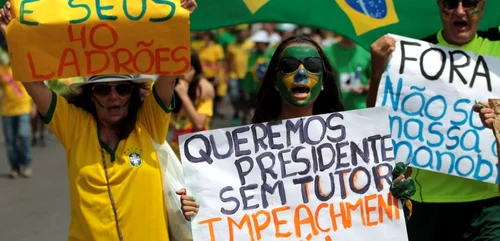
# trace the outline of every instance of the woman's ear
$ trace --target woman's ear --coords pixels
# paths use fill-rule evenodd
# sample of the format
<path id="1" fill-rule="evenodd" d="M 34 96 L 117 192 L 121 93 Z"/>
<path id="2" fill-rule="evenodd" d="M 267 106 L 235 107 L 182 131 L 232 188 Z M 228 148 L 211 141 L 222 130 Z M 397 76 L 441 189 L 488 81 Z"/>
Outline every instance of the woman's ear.
<path id="1" fill-rule="evenodd" d="M 325 90 L 324 89 L 324 85 L 322 83 L 321 87 L 321 91 Z"/>

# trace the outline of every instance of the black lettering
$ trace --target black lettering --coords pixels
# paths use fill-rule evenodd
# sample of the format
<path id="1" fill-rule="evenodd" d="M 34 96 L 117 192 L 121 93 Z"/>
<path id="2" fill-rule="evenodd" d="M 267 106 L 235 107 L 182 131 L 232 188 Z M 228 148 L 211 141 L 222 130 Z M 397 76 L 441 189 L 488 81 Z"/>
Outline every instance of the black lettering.
<path id="1" fill-rule="evenodd" d="M 486 62 L 482 56 L 480 55 L 477 60 L 474 70 L 472 78 L 470 84 L 470 88 L 473 88 L 475 81 L 477 76 L 481 76 L 485 78 L 488 87 L 488 91 L 491 92 L 492 90 L 491 80 L 490 78 L 489 71 L 489 67 L 488 67 Z M 484 70 L 484 73 L 479 72 L 479 66 L 482 66 Z"/>
<path id="2" fill-rule="evenodd" d="M 277 179 L 278 175 L 275 173 L 273 169 L 275 164 L 275 156 L 270 152 L 265 152 L 256 157 L 256 161 L 259 167 L 261 172 L 261 176 L 263 183 L 267 183 L 267 175 L 265 174 L 269 174 L 273 179 Z M 263 159 L 267 157 L 271 160 L 271 163 L 269 167 L 265 167 L 264 164 Z"/>
<path id="3" fill-rule="evenodd" d="M 240 158 L 235 161 L 235 165 L 237 169 L 240 182 L 242 186 L 246 184 L 245 177 L 247 175 L 250 173 L 254 166 L 254 163 L 251 157 L 247 156 Z M 241 165 L 242 162 L 247 162 L 249 165 L 248 170 L 244 171 Z"/>
<path id="4" fill-rule="evenodd" d="M 272 127 L 273 126 L 281 125 L 282 123 L 282 121 L 280 120 L 278 121 L 274 121 L 268 122 L 266 128 L 267 126 L 268 139 L 270 140 L 268 141 L 270 149 L 283 149 L 285 145 L 281 144 L 275 144 L 274 142 L 274 138 L 278 138 L 282 136 L 281 135 L 279 132 L 273 132 Z"/>
<path id="5" fill-rule="evenodd" d="M 298 172 L 299 175 L 305 175 L 309 173 L 311 168 L 311 164 L 309 160 L 306 158 L 300 158 L 297 156 L 299 152 L 300 151 L 307 148 L 300 146 L 295 148 L 292 151 L 292 161 L 294 161 L 296 163 L 302 163 L 305 165 L 305 169 L 302 171 Z"/>
<path id="6" fill-rule="evenodd" d="M 382 163 L 378 165 L 373 167 L 372 166 L 372 171 L 373 177 L 377 191 L 379 192 L 383 190 L 383 185 L 382 180 L 386 181 L 388 185 L 391 185 L 392 181 L 392 172 L 393 168 L 391 164 L 389 163 Z M 382 167 L 386 167 L 388 171 L 384 174 L 382 173 L 381 172 Z"/>
<path id="7" fill-rule="evenodd" d="M 265 150 L 263 151 L 267 150 L 268 147 L 263 140 L 267 138 L 267 129 L 265 125 L 261 123 L 259 123 L 257 124 L 252 125 L 251 129 L 252 131 L 254 143 L 255 153 L 258 153 L 259 151 L 259 146 Z M 259 137 L 257 135 L 257 128 L 259 128 L 262 130 L 263 136 Z"/>
<path id="8" fill-rule="evenodd" d="M 294 185 L 300 184 L 301 186 L 301 191 L 303 203 L 305 204 L 309 202 L 307 186 L 306 185 L 314 180 L 312 176 L 303 176 L 305 177 L 297 178 L 292 180 Z"/>
<path id="9" fill-rule="evenodd" d="M 287 120 L 286 122 L 287 142 L 287 146 L 291 146 L 291 132 L 300 134 L 299 135 L 299 140 L 302 145 L 304 143 L 304 139 L 303 130 L 304 130 L 303 125 L 303 118 L 301 118 L 294 124 L 291 120 Z"/>
<path id="10" fill-rule="evenodd" d="M 248 143 L 248 140 L 245 138 L 239 138 L 238 135 L 239 134 L 249 131 L 251 129 L 247 126 L 245 126 L 243 127 L 237 128 L 232 131 L 232 135 L 234 144 L 235 152 L 235 156 L 237 157 L 251 154 L 251 151 L 249 150 L 242 150 L 240 149 L 240 145 Z"/>
<path id="11" fill-rule="evenodd" d="M 287 202 L 286 197 L 284 185 L 282 180 L 280 180 L 275 183 L 272 187 L 266 183 L 262 185 L 261 190 L 262 202 L 262 206 L 265 210 L 269 205 L 266 193 L 273 194 L 274 194 L 277 188 L 278 188 L 280 198 L 281 202 L 281 205 L 286 205 Z"/>
<path id="12" fill-rule="evenodd" d="M 340 124 L 336 125 L 332 125 L 331 121 L 335 118 L 337 117 L 341 119 L 342 120 L 344 119 L 343 115 L 339 113 L 333 113 L 327 118 L 326 122 L 327 124 L 327 128 L 333 131 L 340 130 L 341 132 L 339 136 L 335 138 L 330 136 L 326 136 L 329 141 L 334 143 L 339 142 L 345 139 L 346 137 L 346 127 Z"/>
<path id="13" fill-rule="evenodd" d="M 363 150 L 361 150 L 357 144 L 351 141 L 350 143 L 351 157 L 352 164 L 353 166 L 357 166 L 358 164 L 358 155 L 365 163 L 369 163 L 370 159 L 370 150 L 369 150 L 367 138 L 364 138 L 361 143 L 363 146 Z"/>
<path id="14" fill-rule="evenodd" d="M 228 149 L 227 153 L 223 154 L 220 154 L 217 149 L 218 145 L 216 144 L 215 139 L 213 135 L 210 135 L 210 143 L 212 147 L 212 150 L 216 159 L 220 160 L 223 159 L 230 157 L 234 152 L 233 143 L 231 135 L 229 132 L 225 132 L 226 137 L 228 144 Z"/>
<path id="15" fill-rule="evenodd" d="M 313 116 L 309 118 L 308 118 L 305 124 L 305 127 L 303 131 L 304 132 L 304 136 L 305 142 L 311 145 L 316 145 L 320 143 L 324 138 L 326 134 L 326 124 L 324 120 L 321 116 Z M 321 126 L 321 134 L 318 140 L 316 141 L 312 140 L 309 135 L 310 134 L 309 130 L 310 124 L 315 120 L 317 120 Z M 317 136 L 318 132 L 314 131 L 316 132 L 313 132 L 314 136 Z M 315 126 L 316 128 L 316 125 L 312 125 Z M 318 129 L 313 129 L 316 130 Z"/>
<path id="16" fill-rule="evenodd" d="M 343 150 L 340 150 L 344 147 L 349 145 L 349 144 L 346 140 L 345 142 L 341 142 L 336 144 L 337 159 L 337 163 L 336 170 L 340 169 L 341 168 L 346 168 L 350 166 L 350 164 L 349 162 L 345 163 L 342 163 L 342 158 L 343 160 L 346 156 L 347 158 L 347 153 L 341 151 Z"/>
<path id="17" fill-rule="evenodd" d="M 317 147 L 318 160 L 318 164 L 320 172 L 322 172 L 332 167 L 335 162 L 335 151 L 333 145 L 330 143 L 324 143 Z M 329 149 L 332 152 L 331 159 L 328 163 L 325 164 L 325 162 L 323 158 L 323 149 L 325 149 L 325 148 Z"/>
<path id="18" fill-rule="evenodd" d="M 219 194 L 219 196 L 220 200 L 224 203 L 230 202 L 234 202 L 235 203 L 235 207 L 232 209 L 225 209 L 223 206 L 220 210 L 222 214 L 228 215 L 232 215 L 236 213 L 240 206 L 240 203 L 238 199 L 234 197 L 224 197 L 224 193 L 231 191 L 234 191 L 233 187 L 229 186 L 222 188 Z"/>
<path id="19" fill-rule="evenodd" d="M 420 69 L 422 76 L 428 80 L 438 80 L 444 71 L 446 60 L 446 54 L 442 49 L 438 48 L 430 48 L 421 53 L 422 54 L 420 60 Z M 433 76 L 430 75 L 425 71 L 424 66 L 424 58 L 426 54 L 433 50 L 438 51 L 441 55 L 442 58 L 440 70 Z M 429 60 L 428 63 L 430 62 Z"/>
<path id="20" fill-rule="evenodd" d="M 399 73 L 402 74 L 404 73 L 405 63 L 406 60 L 411 61 L 417 61 L 417 58 L 411 57 L 407 57 L 405 48 L 407 45 L 410 46 L 416 46 L 420 47 L 421 45 L 421 44 L 416 42 L 400 41 L 401 47 L 402 56 L 401 59 L 401 63 Z"/>
<path id="21" fill-rule="evenodd" d="M 251 210 L 259 208 L 259 204 L 258 203 L 251 206 L 248 206 L 249 201 L 251 201 L 256 196 L 252 195 L 247 196 L 246 191 L 249 190 L 253 190 L 258 188 L 258 185 L 256 184 L 251 184 L 247 186 L 240 187 L 240 194 L 242 198 L 243 208 L 243 210 Z"/>
<path id="22" fill-rule="evenodd" d="M 371 143 L 371 147 L 374 158 L 374 163 L 378 164 L 379 162 L 378 152 L 377 150 L 376 141 L 381 139 L 382 138 L 381 135 L 375 135 L 367 138 L 369 143 Z"/>
<path id="23" fill-rule="evenodd" d="M 211 154 L 211 150 L 209 141 L 205 136 L 200 134 L 196 134 L 188 138 L 185 143 L 185 146 L 188 147 L 190 142 L 194 140 L 199 139 L 204 142 L 205 150 L 201 149 L 199 151 L 200 157 L 195 157 L 191 154 L 189 150 L 191 148 L 184 148 L 184 152 L 186 157 L 188 161 L 194 163 L 207 162 L 207 163 L 212 165 L 213 161 L 210 156 Z"/>
<path id="24" fill-rule="evenodd" d="M 453 83 L 454 78 L 454 74 L 456 73 L 462 82 L 463 84 L 467 84 L 467 82 L 465 78 L 458 69 L 458 68 L 462 68 L 468 66 L 470 63 L 470 56 L 467 55 L 467 53 L 461 50 L 455 50 L 453 51 L 449 51 L 450 59 L 450 72 L 449 83 Z M 461 54 L 461 57 L 458 58 L 465 57 L 466 61 L 464 64 L 459 65 L 455 65 L 455 60 L 454 55 L 457 54 Z"/>
<path id="25" fill-rule="evenodd" d="M 391 162 L 395 159 L 393 155 L 394 155 L 393 150 L 392 143 L 392 139 L 390 134 L 382 137 L 381 142 L 381 148 L 382 162 Z M 390 147 L 385 147 L 386 143 L 384 142 L 388 139 L 391 143 Z M 387 155 L 388 153 L 391 154 L 392 152 L 392 157 L 388 157 Z"/>
<path id="26" fill-rule="evenodd" d="M 291 172 L 293 173 L 288 174 L 286 169 L 286 165 L 291 163 L 291 160 L 285 160 L 283 156 L 284 153 L 288 153 L 292 151 L 290 149 L 286 149 L 281 151 L 278 153 L 278 160 L 280 161 L 281 171 L 281 178 L 285 178 L 289 177 L 294 176 L 298 173 L 295 172 Z"/>

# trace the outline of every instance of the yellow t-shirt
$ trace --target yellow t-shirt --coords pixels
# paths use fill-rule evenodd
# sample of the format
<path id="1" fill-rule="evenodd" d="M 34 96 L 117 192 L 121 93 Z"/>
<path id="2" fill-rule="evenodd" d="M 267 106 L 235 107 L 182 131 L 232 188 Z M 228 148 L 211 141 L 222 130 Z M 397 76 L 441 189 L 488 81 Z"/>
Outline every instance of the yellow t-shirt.
<path id="1" fill-rule="evenodd" d="M 0 77 L 3 93 L 2 91 L 1 104 L 1 116 L 16 116 L 30 113 L 32 108 L 32 100 L 30 96 L 29 96 L 21 82 L 12 79 L 12 71 L 10 67 L 5 67 L 1 66 L 0 69 Z"/>
<path id="2" fill-rule="evenodd" d="M 235 79 L 243 79 L 246 75 L 248 64 L 248 60 L 250 56 L 251 51 L 254 46 L 254 42 L 250 41 L 251 40 L 247 40 L 241 43 L 235 42 L 230 44 L 227 49 L 227 54 L 229 58 L 229 55 L 231 59 L 230 68 L 230 78 Z"/>
<path id="3" fill-rule="evenodd" d="M 162 178 L 157 155 L 153 143 L 162 144 L 166 138 L 170 114 L 157 95 L 154 86 L 140 108 L 136 125 L 128 138 L 119 142 L 115 150 L 106 147 L 101 149 L 98 132 L 98 124 L 91 114 L 69 103 L 63 98 L 54 93 L 49 111 L 44 121 L 66 150 L 71 211 L 71 218 L 68 240 L 73 241 L 93 240 L 98 241 L 118 240 L 118 234 L 113 209 L 110 201 L 103 163 L 103 154 L 107 167 L 111 192 L 115 200 L 119 226 L 123 235 L 124 240 L 144 240 L 169 241 L 168 224 L 162 185 Z"/>
<path id="4" fill-rule="evenodd" d="M 206 43 L 205 41 L 199 40 L 192 40 L 191 42 L 191 46 L 192 50 L 193 50 L 197 53 L 199 54 L 200 51 L 205 47 Z"/>
<path id="5" fill-rule="evenodd" d="M 216 77 L 217 73 L 217 66 L 219 62 L 224 60 L 224 52 L 222 48 L 219 44 L 212 44 L 200 50 L 199 54 L 199 58 L 201 62 L 203 69 L 204 76 L 207 78 L 212 78 Z"/>
<path id="6" fill-rule="evenodd" d="M 184 107 L 181 107 L 178 113 L 172 114 L 172 120 L 174 124 L 175 128 L 174 135 L 169 143 L 171 147 L 177 155 L 180 159 L 179 150 L 179 146 L 178 139 L 179 135 L 187 134 L 195 132 L 192 123 L 187 114 Z M 203 101 L 199 100 L 199 99 L 195 101 L 195 108 L 197 113 L 206 115 L 207 117 L 205 125 L 204 130 L 210 129 L 210 120 L 213 115 L 213 98 L 208 99 Z"/>

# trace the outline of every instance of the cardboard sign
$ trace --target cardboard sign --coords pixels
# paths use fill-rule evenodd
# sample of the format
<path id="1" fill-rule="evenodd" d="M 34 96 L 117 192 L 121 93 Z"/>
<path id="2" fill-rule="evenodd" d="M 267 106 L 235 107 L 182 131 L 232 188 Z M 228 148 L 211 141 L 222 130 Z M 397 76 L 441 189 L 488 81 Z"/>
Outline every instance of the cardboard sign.
<path id="1" fill-rule="evenodd" d="M 180 6 L 180 0 L 144 0 L 140 1 L 122 0 L 52 0 L 48 1 L 30 0 L 11 0 L 13 19 L 7 29 L 7 40 L 15 79 L 26 82 L 81 76 L 104 74 L 149 74 L 178 75 L 187 71 L 190 66 L 190 47 L 189 12 Z"/>

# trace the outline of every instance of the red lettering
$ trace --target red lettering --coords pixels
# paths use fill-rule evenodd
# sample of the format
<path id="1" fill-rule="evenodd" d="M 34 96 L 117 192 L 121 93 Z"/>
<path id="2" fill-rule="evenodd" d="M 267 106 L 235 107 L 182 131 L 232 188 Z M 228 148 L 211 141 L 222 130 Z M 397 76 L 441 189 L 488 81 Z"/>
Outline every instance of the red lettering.
<path id="1" fill-rule="evenodd" d="M 167 57 L 162 57 L 162 53 L 165 52 L 170 52 L 170 48 L 159 48 L 155 50 L 155 55 L 156 69 L 156 73 L 160 75 L 170 75 L 170 72 L 168 71 L 163 71 L 162 69 L 162 65 L 161 65 L 163 61 L 165 62 L 169 62 L 171 58 Z"/>
<path id="2" fill-rule="evenodd" d="M 100 73 L 104 71 L 108 68 L 110 64 L 110 60 L 108 55 L 105 51 L 101 50 L 93 50 L 89 51 L 85 51 L 86 58 L 87 62 L 87 75 L 95 75 Z M 92 61 L 92 57 L 97 54 L 98 55 L 104 56 L 105 61 L 104 62 L 100 69 L 94 70 L 92 68 L 92 63 L 98 63 L 101 61 Z"/>
<path id="3" fill-rule="evenodd" d="M 116 44 L 118 40 L 118 36 L 117 33 L 111 25 L 106 24 L 102 23 L 103 24 L 98 24 L 90 29 L 89 40 L 92 47 L 97 49 L 104 50 L 111 48 Z M 111 35 L 111 39 L 113 41 L 109 44 L 107 45 L 101 45 L 96 43 L 95 39 L 95 35 L 97 30 L 102 29 L 100 28 L 104 28 L 108 30 Z M 101 37 L 98 39 L 110 39 L 110 38 Z"/>
<path id="4" fill-rule="evenodd" d="M 85 32 L 86 26 L 82 26 L 80 30 L 80 38 L 78 39 L 74 37 L 73 32 L 73 25 L 69 25 L 68 28 L 68 32 L 69 40 L 70 42 L 81 41 L 81 48 L 84 49 L 86 48 L 86 43 Z"/>
<path id="5" fill-rule="evenodd" d="M 143 49 L 139 51 L 134 55 L 135 62 L 134 60 L 133 64 L 134 68 L 139 71 L 143 73 L 146 73 L 152 70 L 154 63 L 155 58 L 154 54 L 151 50 L 147 49 Z M 139 67 L 138 63 L 142 63 L 146 64 L 147 62 L 148 61 L 149 61 L 149 65 L 146 69 L 142 70 Z M 139 60 L 139 58 L 142 53 L 146 53 L 147 57 L 145 58 L 147 59 Z"/>
<path id="6" fill-rule="evenodd" d="M 189 58 L 185 57 L 185 56 L 180 58 L 176 58 L 176 53 L 180 50 L 185 50 L 189 52 L 189 50 L 187 47 L 183 46 L 178 46 L 180 47 L 176 47 L 172 52 L 172 58 L 175 63 L 184 62 L 184 67 L 180 70 L 173 73 L 174 75 L 178 75 L 183 73 L 189 70 L 190 66 L 190 62 Z M 188 56 L 190 56 L 189 54 Z"/>
<path id="7" fill-rule="evenodd" d="M 52 79 L 56 73 L 52 72 L 49 74 L 44 75 L 42 74 L 38 74 L 36 73 L 36 69 L 34 63 L 31 53 L 30 54 L 28 51 L 27 56 L 29 62 L 30 70 L 31 68 L 32 78 L 35 80 L 43 80 Z"/>
<path id="8" fill-rule="evenodd" d="M 71 48 L 65 48 L 63 51 L 60 61 L 59 67 L 57 75 L 62 77 L 65 67 L 75 66 L 74 67 L 76 76 L 81 76 L 80 71 L 80 67 L 78 63 L 78 59 L 77 59 L 75 50 Z M 72 59 L 67 59 L 69 58 L 69 54 L 71 55 Z"/>
<path id="9" fill-rule="evenodd" d="M 111 54 L 114 62 L 114 72 L 118 74 L 118 73 L 122 73 L 125 71 L 130 74 L 132 74 L 133 70 L 129 67 L 131 63 L 132 64 L 133 64 L 134 58 L 132 52 L 128 49 L 124 48 L 120 48 L 110 53 Z M 126 58 L 124 57 L 119 57 L 119 53 L 124 53 L 128 56 Z"/>

